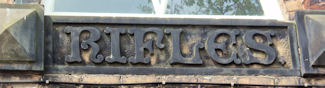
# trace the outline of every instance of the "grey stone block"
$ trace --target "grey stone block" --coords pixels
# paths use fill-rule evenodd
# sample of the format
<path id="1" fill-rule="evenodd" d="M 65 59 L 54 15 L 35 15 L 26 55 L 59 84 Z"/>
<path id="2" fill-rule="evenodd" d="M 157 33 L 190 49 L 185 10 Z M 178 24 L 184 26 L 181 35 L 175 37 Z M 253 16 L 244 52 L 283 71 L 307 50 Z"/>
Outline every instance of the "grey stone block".
<path id="1" fill-rule="evenodd" d="M 296 19 L 298 29 L 299 45 L 301 53 L 300 55 L 302 68 L 302 72 L 304 76 L 313 75 L 318 75 L 325 74 L 325 47 L 325 35 L 324 37 L 325 31 L 325 11 L 317 10 L 308 10 L 304 11 L 297 11 L 296 14 Z"/>
<path id="2" fill-rule="evenodd" d="M 43 44 L 44 32 L 43 34 L 44 28 L 44 20 L 43 9 L 40 5 L 36 5 L 6 4 L 0 4 L 0 70 L 43 70 Z"/>

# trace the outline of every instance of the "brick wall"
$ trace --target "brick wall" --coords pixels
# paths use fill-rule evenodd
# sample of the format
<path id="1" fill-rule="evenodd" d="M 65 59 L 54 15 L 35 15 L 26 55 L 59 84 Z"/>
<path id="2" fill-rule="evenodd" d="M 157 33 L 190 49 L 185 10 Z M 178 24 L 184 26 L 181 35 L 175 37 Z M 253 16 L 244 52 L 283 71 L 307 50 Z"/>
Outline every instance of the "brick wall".
<path id="1" fill-rule="evenodd" d="M 280 5 L 280 7 L 282 11 L 283 15 L 286 20 L 293 20 L 294 18 L 295 12 L 296 10 L 300 10 L 303 9 L 303 4 L 304 0 L 278 0 L 278 1 Z"/>
<path id="2" fill-rule="evenodd" d="M 307 9 L 325 9 L 325 0 L 305 0 L 304 3 L 304 8 Z"/>
<path id="3" fill-rule="evenodd" d="M 316 10 L 325 9 L 325 0 L 278 0 L 284 16 L 287 20 L 293 20 L 294 16 L 296 10 L 313 10 L 318 9 Z"/>

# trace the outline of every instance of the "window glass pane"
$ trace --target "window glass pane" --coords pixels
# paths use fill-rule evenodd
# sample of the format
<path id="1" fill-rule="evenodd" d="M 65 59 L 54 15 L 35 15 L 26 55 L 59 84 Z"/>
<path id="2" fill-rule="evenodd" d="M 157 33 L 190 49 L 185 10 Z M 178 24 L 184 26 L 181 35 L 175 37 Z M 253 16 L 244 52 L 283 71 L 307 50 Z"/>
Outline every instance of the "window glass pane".
<path id="1" fill-rule="evenodd" d="M 86 12 L 105 13 L 131 13 L 150 14 L 154 14 L 154 8 L 152 3 L 151 0 L 55 0 L 54 5 L 54 7 L 53 11 L 56 12 Z"/>
<path id="2" fill-rule="evenodd" d="M 190 15 L 247 15 L 260 16 L 264 15 L 263 12 L 262 7 L 259 1 L 260 0 L 168 0 L 167 7 L 165 11 L 166 14 L 171 14 Z"/>

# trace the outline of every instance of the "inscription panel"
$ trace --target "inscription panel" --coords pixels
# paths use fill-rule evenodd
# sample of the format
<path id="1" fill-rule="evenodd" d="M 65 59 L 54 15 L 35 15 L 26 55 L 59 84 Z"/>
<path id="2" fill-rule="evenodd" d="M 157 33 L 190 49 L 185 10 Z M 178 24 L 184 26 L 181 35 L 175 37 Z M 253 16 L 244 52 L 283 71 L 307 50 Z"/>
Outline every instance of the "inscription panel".
<path id="1" fill-rule="evenodd" d="M 208 25 L 167 25 L 127 24 L 90 24 L 82 23 L 78 24 L 64 23 L 54 23 L 50 32 L 52 35 L 52 51 L 50 51 L 53 55 L 47 63 L 48 73 L 81 73 L 124 74 L 199 74 L 206 75 L 218 74 L 255 75 L 263 74 L 278 75 L 299 75 L 295 56 L 296 52 L 292 48 L 297 46 L 293 42 L 294 31 L 287 26 L 230 26 Z"/>

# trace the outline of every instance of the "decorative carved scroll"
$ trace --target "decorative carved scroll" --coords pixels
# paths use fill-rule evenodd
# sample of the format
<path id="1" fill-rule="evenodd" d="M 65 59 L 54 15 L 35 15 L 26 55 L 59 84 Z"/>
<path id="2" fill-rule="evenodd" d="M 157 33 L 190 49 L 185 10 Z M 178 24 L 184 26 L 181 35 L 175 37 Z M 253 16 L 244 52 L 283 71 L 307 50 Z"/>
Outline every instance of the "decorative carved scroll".
<path id="1" fill-rule="evenodd" d="M 186 58 L 182 55 L 180 49 L 181 51 L 180 46 L 180 35 L 182 31 L 182 29 L 166 29 L 165 32 L 167 34 L 171 34 L 172 40 L 172 50 L 171 55 L 169 61 L 170 64 L 178 64 L 176 63 L 183 64 L 201 64 L 203 63 L 201 59 L 199 54 L 199 50 L 200 48 L 204 48 L 203 44 L 198 42 L 197 44 L 196 42 L 193 48 L 193 53 L 192 57 L 188 58 Z"/>
<path id="2" fill-rule="evenodd" d="M 150 58 L 146 57 L 144 57 L 144 49 L 147 49 L 151 55 L 152 53 L 153 55 L 153 39 L 150 39 L 146 42 L 144 42 L 144 40 L 145 34 L 151 32 L 156 34 L 158 38 L 158 40 L 156 42 L 156 46 L 159 48 L 164 48 L 164 46 L 166 45 L 162 44 L 162 41 L 164 34 L 162 30 L 157 28 L 148 28 L 144 29 L 132 28 L 133 29 L 129 29 L 128 32 L 130 34 L 134 34 L 135 48 L 135 57 L 131 57 L 129 58 L 129 62 L 134 63 L 144 63 L 146 64 L 150 62 Z"/>

